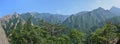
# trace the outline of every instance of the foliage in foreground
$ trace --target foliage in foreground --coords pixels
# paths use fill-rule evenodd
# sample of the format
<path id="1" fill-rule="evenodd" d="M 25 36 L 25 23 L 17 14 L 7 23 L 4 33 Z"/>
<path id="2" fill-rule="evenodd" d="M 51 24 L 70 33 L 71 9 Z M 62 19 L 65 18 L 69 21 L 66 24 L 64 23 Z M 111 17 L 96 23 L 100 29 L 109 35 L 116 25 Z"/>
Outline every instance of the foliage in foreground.
<path id="1" fill-rule="evenodd" d="M 98 29 L 90 35 L 89 39 L 89 41 L 90 39 L 89 44 L 116 44 L 118 42 L 119 38 L 118 33 L 120 33 L 116 31 L 118 31 L 118 28 L 114 25 L 110 23 L 108 24 L 107 24 L 103 27 Z"/>
<path id="2" fill-rule="evenodd" d="M 31 25 L 31 23 L 29 19 L 27 23 L 23 25 L 20 23 L 19 24 L 16 28 L 17 29 L 14 29 L 11 31 L 10 32 L 9 36 L 8 34 L 9 40 L 11 43 L 12 44 L 84 44 L 85 38 L 85 33 L 80 32 L 75 29 L 71 30 L 69 34 L 68 32 L 67 34 L 59 32 L 59 30 L 63 30 L 61 31 L 64 32 L 63 28 L 59 26 L 55 26 L 51 24 L 44 25 L 47 23 L 44 24 L 43 22 L 44 26 L 43 27 Z M 56 32 L 57 30 L 57 34 L 52 34 Z M 57 28 L 58 27 L 60 28 Z"/>

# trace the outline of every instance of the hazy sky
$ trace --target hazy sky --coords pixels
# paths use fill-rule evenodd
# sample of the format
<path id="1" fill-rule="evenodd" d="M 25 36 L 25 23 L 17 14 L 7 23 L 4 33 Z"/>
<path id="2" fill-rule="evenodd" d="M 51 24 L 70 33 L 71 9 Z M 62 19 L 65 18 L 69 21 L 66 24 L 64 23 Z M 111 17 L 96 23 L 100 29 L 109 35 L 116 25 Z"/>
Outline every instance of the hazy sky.
<path id="1" fill-rule="evenodd" d="M 55 13 L 67 15 L 74 14 L 81 11 L 87 11 L 92 10 L 99 7 L 102 7 L 106 9 L 109 9 L 113 6 L 119 7 L 120 9 L 120 0 L 0 0 L 0 17 L 5 16 L 3 15 L 11 14 L 15 12 L 21 13 L 30 12 L 34 12 L 47 13 L 51 13 L 55 14 Z"/>

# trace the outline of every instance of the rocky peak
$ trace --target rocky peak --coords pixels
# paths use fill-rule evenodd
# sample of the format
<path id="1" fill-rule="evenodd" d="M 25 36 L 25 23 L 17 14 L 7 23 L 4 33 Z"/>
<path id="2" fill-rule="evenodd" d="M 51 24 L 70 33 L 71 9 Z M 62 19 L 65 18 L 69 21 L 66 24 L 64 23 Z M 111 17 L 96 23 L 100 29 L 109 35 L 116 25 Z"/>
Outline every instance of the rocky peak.
<path id="1" fill-rule="evenodd" d="M 101 7 L 98 8 L 92 11 L 104 11 L 106 10 Z"/>
<path id="2" fill-rule="evenodd" d="M 120 8 L 114 7 L 114 6 L 109 10 L 113 10 L 116 9 L 114 10 L 120 9 Z"/>
<path id="3" fill-rule="evenodd" d="M 13 17 L 18 18 L 19 16 L 20 15 L 16 12 L 14 12 Z"/>
<path id="4" fill-rule="evenodd" d="M 119 16 L 120 16 L 120 8 L 114 7 L 112 7 L 109 11 Z"/>
<path id="5" fill-rule="evenodd" d="M 2 28 L 0 24 L 0 44 L 9 44 L 9 43 L 4 30 Z"/>

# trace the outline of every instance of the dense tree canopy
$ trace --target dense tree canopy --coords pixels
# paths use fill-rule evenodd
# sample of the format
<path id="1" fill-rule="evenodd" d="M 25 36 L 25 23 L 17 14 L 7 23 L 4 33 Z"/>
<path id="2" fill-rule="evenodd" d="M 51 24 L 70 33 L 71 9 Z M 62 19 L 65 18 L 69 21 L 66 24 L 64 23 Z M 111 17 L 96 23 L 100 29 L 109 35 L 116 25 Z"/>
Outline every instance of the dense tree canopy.
<path id="1" fill-rule="evenodd" d="M 33 25 L 31 21 L 31 19 L 27 19 L 29 20 L 24 24 L 23 25 L 20 21 L 18 24 L 15 28 L 11 30 L 9 35 L 8 36 L 9 40 L 11 43 L 12 44 L 113 44 L 117 43 L 120 37 L 120 25 L 115 25 L 111 23 L 108 23 L 101 28 L 99 28 L 94 32 L 93 32 L 89 35 L 88 35 L 85 33 L 81 32 L 76 29 L 73 29 L 68 32 L 65 30 L 70 30 L 66 28 L 61 25 L 55 24 L 44 22 L 45 21 L 40 22 L 40 25 Z"/>
<path id="2" fill-rule="evenodd" d="M 118 38 L 116 31 L 117 33 L 117 27 L 114 25 L 110 23 L 111 24 L 106 24 L 105 26 L 101 28 L 96 30 L 95 32 L 91 34 L 89 38 L 90 38 L 90 40 L 91 44 L 113 44 L 114 43 L 114 39 Z"/>
<path id="3" fill-rule="evenodd" d="M 8 34 L 9 40 L 11 43 L 12 44 L 84 44 L 85 38 L 85 34 L 76 30 L 76 29 L 71 30 L 69 34 L 68 32 L 66 35 L 65 30 L 67 28 L 63 28 L 63 27 L 59 25 L 51 24 L 43 22 L 42 21 L 42 25 L 41 26 L 37 26 L 33 25 L 32 24 L 30 20 L 29 18 L 28 20 L 24 25 L 20 22 L 17 24 L 20 24 L 16 26 L 16 29 L 11 30 L 9 36 Z"/>

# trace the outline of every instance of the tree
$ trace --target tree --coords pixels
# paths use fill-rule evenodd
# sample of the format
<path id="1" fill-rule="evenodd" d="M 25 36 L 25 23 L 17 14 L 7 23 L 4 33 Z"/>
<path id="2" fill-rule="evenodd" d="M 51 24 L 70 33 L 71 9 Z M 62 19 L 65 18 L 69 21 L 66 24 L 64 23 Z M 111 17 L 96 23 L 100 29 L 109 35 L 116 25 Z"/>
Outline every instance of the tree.
<path id="1" fill-rule="evenodd" d="M 85 33 L 79 32 L 78 30 L 74 29 L 70 32 L 70 39 L 72 43 L 73 44 L 84 44 L 85 38 Z"/>
<path id="2" fill-rule="evenodd" d="M 53 36 L 62 35 L 59 33 L 64 33 L 64 32 L 66 28 L 59 24 L 55 24 L 46 22 L 44 20 L 40 20 L 40 25 L 42 28 L 43 29 L 44 29 L 49 32 L 50 35 Z"/>
<path id="3" fill-rule="evenodd" d="M 10 38 L 10 42 L 13 44 L 44 44 L 45 42 L 43 41 L 46 41 L 47 36 L 48 38 L 48 33 L 49 32 L 45 31 L 38 26 L 32 26 L 31 23 L 30 19 L 25 23 L 27 24 L 23 24 L 25 25 L 21 27 L 23 28 L 19 28 L 19 26 L 15 29 L 13 29 L 10 33 L 8 37 Z M 21 24 L 21 23 L 20 22 L 20 24 Z"/>
<path id="4" fill-rule="evenodd" d="M 116 37 L 117 39 L 117 32 L 116 34 L 117 30 L 117 27 L 111 23 L 106 24 L 104 27 L 103 27 L 99 29 L 98 29 L 90 35 L 90 40 L 92 43 L 90 44 L 113 44 L 115 42 L 113 42 Z"/>
<path id="5" fill-rule="evenodd" d="M 57 44 L 70 44 L 70 37 L 68 35 L 64 35 L 64 34 L 60 37 L 58 37 L 58 39 Z"/>

